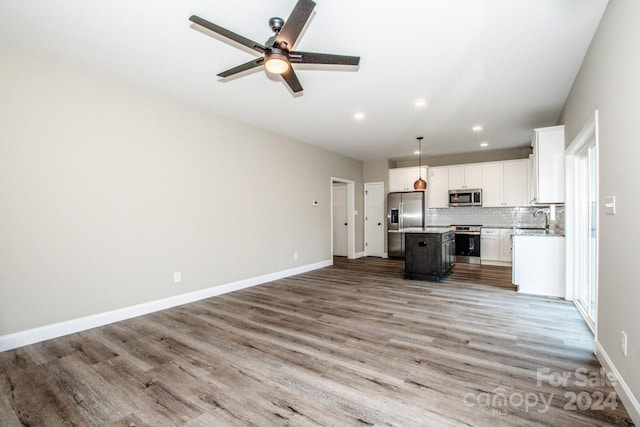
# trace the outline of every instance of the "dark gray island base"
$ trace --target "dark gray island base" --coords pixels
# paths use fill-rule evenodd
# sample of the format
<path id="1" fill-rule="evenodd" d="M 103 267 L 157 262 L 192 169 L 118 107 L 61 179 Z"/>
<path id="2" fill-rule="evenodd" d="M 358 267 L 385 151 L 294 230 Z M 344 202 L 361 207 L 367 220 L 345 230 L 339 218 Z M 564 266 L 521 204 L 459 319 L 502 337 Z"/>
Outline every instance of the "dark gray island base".
<path id="1" fill-rule="evenodd" d="M 450 228 L 432 227 L 405 230 L 405 279 L 427 280 L 439 282 L 444 277 L 451 272 L 455 263 L 455 244 L 454 233 Z"/>

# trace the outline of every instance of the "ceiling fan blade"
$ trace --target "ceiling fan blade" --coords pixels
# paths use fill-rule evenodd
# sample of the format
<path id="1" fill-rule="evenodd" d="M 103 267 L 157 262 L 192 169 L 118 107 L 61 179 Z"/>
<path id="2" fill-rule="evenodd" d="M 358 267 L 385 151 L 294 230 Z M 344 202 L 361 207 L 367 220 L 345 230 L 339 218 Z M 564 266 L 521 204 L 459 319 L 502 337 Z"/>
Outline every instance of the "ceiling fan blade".
<path id="1" fill-rule="evenodd" d="M 257 51 L 263 54 L 267 49 L 261 44 L 239 35 L 231 31 L 210 22 L 206 20 L 195 15 L 193 15 L 188 19 L 194 23 L 210 30 L 229 39 L 249 48 Z"/>
<path id="2" fill-rule="evenodd" d="M 313 0 L 299 0 L 290 15 L 288 19 L 274 41 L 273 46 L 284 50 L 289 51 L 293 48 L 296 42 L 308 20 L 316 4 Z"/>
<path id="3" fill-rule="evenodd" d="M 289 59 L 291 63 L 308 64 L 318 64 L 341 65 L 350 65 L 355 66 L 359 65 L 360 57 L 320 53 L 310 52 L 298 52 L 294 51 L 289 53 Z"/>
<path id="4" fill-rule="evenodd" d="M 264 58 L 261 57 L 248 62 L 233 68 L 217 74 L 218 76 L 223 78 L 231 76 L 260 66 L 264 63 Z"/>
<path id="5" fill-rule="evenodd" d="M 289 67 L 287 71 L 281 75 L 286 83 L 294 93 L 301 92 L 303 89 L 292 67 Z"/>

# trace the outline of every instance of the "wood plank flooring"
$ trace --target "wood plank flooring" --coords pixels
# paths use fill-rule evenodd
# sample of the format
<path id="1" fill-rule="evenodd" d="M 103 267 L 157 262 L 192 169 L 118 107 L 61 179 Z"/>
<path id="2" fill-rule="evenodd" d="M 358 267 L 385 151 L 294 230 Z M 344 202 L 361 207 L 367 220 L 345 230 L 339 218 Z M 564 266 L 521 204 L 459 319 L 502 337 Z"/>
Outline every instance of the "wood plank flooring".
<path id="1" fill-rule="evenodd" d="M 572 426 L 634 425 L 610 385 L 592 382 L 583 386 L 576 372 L 599 380 L 600 366 L 592 353 L 592 337 L 572 304 L 561 300 L 519 295 L 510 288 L 510 268 L 456 265 L 454 273 L 440 283 L 403 280 L 403 261 L 369 258 L 350 260 L 336 258 L 334 266 L 248 289 L 10 351 L 0 353 L 0 426 L 147 426 L 292 425 L 472 426 L 532 425 Z M 563 375 L 569 375 L 565 385 L 557 385 Z M 614 398 L 596 404 L 600 396 Z"/>

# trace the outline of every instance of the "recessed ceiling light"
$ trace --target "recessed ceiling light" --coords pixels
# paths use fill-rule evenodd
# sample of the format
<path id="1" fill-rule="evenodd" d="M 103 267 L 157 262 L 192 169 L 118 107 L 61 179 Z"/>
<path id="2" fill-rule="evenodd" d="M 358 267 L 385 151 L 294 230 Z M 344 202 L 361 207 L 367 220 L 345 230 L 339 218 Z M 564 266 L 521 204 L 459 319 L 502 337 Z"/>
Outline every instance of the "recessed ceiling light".
<path id="1" fill-rule="evenodd" d="M 414 101 L 414 104 L 416 108 L 423 108 L 426 106 L 427 102 L 425 99 L 418 99 Z"/>
<path id="2" fill-rule="evenodd" d="M 484 128 L 480 125 L 476 125 L 472 127 L 472 130 L 476 132 L 478 132 L 482 130 Z"/>
<path id="3" fill-rule="evenodd" d="M 365 114 L 362 112 L 356 112 L 354 115 L 354 119 L 357 120 L 363 120 L 365 118 Z"/>
<path id="4" fill-rule="evenodd" d="M 487 147 L 489 144 L 486 142 L 482 142 L 480 145 L 480 147 Z"/>
<path id="5" fill-rule="evenodd" d="M 419 152 L 421 151 L 418 150 L 414 151 L 415 156 L 416 155 L 419 155 L 421 153 Z"/>

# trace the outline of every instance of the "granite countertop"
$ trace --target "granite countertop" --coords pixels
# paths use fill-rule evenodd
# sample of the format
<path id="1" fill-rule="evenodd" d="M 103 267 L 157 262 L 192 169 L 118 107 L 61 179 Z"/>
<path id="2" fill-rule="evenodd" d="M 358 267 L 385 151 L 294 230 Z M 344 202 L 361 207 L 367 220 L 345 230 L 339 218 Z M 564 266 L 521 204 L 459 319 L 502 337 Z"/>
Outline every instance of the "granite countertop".
<path id="1" fill-rule="evenodd" d="M 564 237 L 564 230 L 546 230 L 543 228 L 538 227 L 534 227 L 507 225 L 483 225 L 483 228 L 506 229 L 513 229 L 513 235 L 534 236 L 557 236 Z"/>
<path id="2" fill-rule="evenodd" d="M 408 233 L 418 233 L 439 234 L 443 234 L 454 230 L 448 226 L 428 226 L 426 227 L 415 227 L 405 228 L 398 231 Z"/>
<path id="3" fill-rule="evenodd" d="M 545 236 L 564 237 L 565 235 L 563 230 L 546 230 L 542 228 L 521 226 L 507 225 L 501 224 L 503 225 L 482 225 L 483 228 L 504 229 L 509 229 L 513 230 L 513 235 L 524 236 Z M 442 234 L 453 230 L 450 225 L 431 225 L 423 228 L 419 227 L 413 227 L 396 230 L 389 230 L 389 232 L 418 233 L 437 233 Z"/>
<path id="4" fill-rule="evenodd" d="M 559 237 L 565 237 L 564 231 L 558 230 L 531 229 L 515 229 L 513 235 L 516 236 L 540 236 L 544 237 L 548 236 Z"/>

